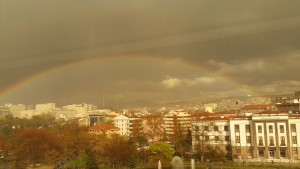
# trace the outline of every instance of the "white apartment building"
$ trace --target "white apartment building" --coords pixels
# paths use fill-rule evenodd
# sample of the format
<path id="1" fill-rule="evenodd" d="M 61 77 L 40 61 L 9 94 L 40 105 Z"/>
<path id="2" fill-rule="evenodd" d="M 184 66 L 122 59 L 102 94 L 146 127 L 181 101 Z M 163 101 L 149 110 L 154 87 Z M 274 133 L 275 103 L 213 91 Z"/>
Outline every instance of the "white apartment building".
<path id="1" fill-rule="evenodd" d="M 21 112 L 26 110 L 26 109 L 25 105 L 21 104 L 16 105 L 10 104 L 5 104 L 6 107 L 9 107 L 10 111 L 10 113 L 14 116 L 12 117 L 17 117 L 21 118 Z"/>
<path id="2" fill-rule="evenodd" d="M 51 111 L 51 110 L 55 110 L 56 106 L 55 103 L 46 103 L 44 104 L 37 104 L 35 107 L 36 111 L 43 113 L 47 113 Z"/>
<path id="3" fill-rule="evenodd" d="M 198 121 L 194 121 L 192 124 L 192 135 L 193 139 L 192 143 L 194 148 L 195 148 L 200 144 L 210 145 L 221 151 L 226 152 L 229 144 L 230 145 L 231 144 L 230 139 L 230 130 L 229 126 L 230 126 L 228 118 L 220 117 L 207 117 L 200 119 Z"/>
<path id="4" fill-rule="evenodd" d="M 180 129 L 183 134 L 188 132 L 187 131 L 191 128 L 191 114 L 187 112 L 180 110 L 173 110 L 163 116 L 163 124 L 165 132 L 168 135 L 173 135 Z"/>
<path id="5" fill-rule="evenodd" d="M 77 104 L 67 105 L 62 107 L 62 110 L 72 110 L 76 112 L 74 115 L 74 117 L 78 118 L 87 117 L 88 115 L 89 114 L 96 114 L 93 112 L 94 113 L 88 113 L 95 110 L 97 108 L 94 105 L 90 104 L 83 103 L 81 104 Z"/>
<path id="6" fill-rule="evenodd" d="M 114 125 L 119 128 L 120 128 L 120 134 L 122 135 L 133 136 L 142 132 L 142 122 L 141 118 L 133 117 L 128 117 L 123 115 L 119 115 L 113 119 L 114 121 Z"/>
<path id="7" fill-rule="evenodd" d="M 23 110 L 22 112 L 21 110 L 20 117 L 18 118 L 23 118 L 30 119 L 33 117 L 31 116 L 41 115 L 42 113 L 38 111 L 32 110 Z"/>
<path id="8" fill-rule="evenodd" d="M 129 124 L 130 118 L 126 116 L 122 115 L 120 115 L 118 116 L 113 119 L 114 121 L 114 125 L 119 128 L 120 128 L 120 134 L 123 135 L 129 135 Z"/>

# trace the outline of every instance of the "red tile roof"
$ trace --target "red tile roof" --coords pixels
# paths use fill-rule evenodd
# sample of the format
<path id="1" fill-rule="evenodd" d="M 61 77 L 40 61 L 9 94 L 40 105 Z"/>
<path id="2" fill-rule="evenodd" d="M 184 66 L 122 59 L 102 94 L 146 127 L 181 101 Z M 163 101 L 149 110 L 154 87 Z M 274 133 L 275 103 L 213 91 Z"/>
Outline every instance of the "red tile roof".
<path id="1" fill-rule="evenodd" d="M 290 113 L 289 118 L 298 118 L 296 119 L 300 118 L 300 114 L 291 114 Z"/>
<path id="2" fill-rule="evenodd" d="M 275 111 L 268 110 L 264 111 L 255 113 L 253 114 L 288 114 L 284 112 Z"/>
<path id="3" fill-rule="evenodd" d="M 231 116 L 228 118 L 233 119 L 251 119 L 251 116 Z"/>
<path id="4" fill-rule="evenodd" d="M 296 106 L 300 104 L 298 103 L 282 103 L 278 104 L 276 104 L 274 105 L 278 107 L 283 106 Z"/>
<path id="5" fill-rule="evenodd" d="M 267 104 L 257 104 L 255 105 L 246 105 L 241 108 L 242 109 L 267 109 L 271 106 Z"/>
<path id="6" fill-rule="evenodd" d="M 116 130 L 121 130 L 119 128 L 111 124 L 105 124 L 101 125 L 96 125 L 89 127 L 89 130 L 97 131 L 101 131 Z"/>
<path id="7" fill-rule="evenodd" d="M 204 120 L 215 121 L 225 120 L 229 120 L 229 118 L 227 117 L 222 117 L 224 118 L 220 117 L 206 117 L 208 118 L 204 118 Z"/>

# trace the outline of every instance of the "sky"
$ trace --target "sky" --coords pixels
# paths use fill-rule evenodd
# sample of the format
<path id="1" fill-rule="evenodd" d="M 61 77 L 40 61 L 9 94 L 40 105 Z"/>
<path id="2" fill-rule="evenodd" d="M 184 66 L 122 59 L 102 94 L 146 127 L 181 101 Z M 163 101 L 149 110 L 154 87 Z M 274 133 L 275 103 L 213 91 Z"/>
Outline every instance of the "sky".
<path id="1" fill-rule="evenodd" d="M 130 105 L 152 103 L 162 103 L 187 100 L 196 100 L 204 98 L 215 97 L 280 94 L 291 93 L 300 89 L 300 13 L 298 0 L 260 0 L 242 1 L 238 0 L 218 1 L 204 0 L 190 1 L 134 0 L 128 1 L 120 0 L 108 1 L 92 0 L 86 1 L 78 0 L 50 1 L 28 0 L 24 1 L 8 0 L 0 0 L 0 104 L 9 103 L 17 103 L 32 104 L 54 102 L 61 105 L 86 102 L 101 105 Z"/>

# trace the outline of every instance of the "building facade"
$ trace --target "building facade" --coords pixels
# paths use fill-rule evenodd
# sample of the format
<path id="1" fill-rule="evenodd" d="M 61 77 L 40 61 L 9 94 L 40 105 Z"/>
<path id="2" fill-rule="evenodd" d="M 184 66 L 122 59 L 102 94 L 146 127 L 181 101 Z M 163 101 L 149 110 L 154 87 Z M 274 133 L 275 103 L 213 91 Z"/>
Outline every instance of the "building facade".
<path id="1" fill-rule="evenodd" d="M 191 115 L 190 113 L 179 110 L 177 111 L 171 111 L 163 116 L 163 124 L 166 136 L 167 135 L 173 135 L 180 130 L 183 134 L 187 133 L 188 129 L 192 128 L 191 127 Z"/>
<path id="2" fill-rule="evenodd" d="M 228 118 L 212 117 L 208 117 L 206 118 L 214 121 L 209 131 L 205 135 L 206 138 L 198 138 L 197 140 L 200 125 L 196 122 L 193 123 L 193 145 L 196 145 L 199 140 L 206 139 L 212 145 L 220 147 L 220 149 L 232 155 L 233 159 L 238 160 L 243 160 L 261 162 L 261 161 L 268 162 L 300 162 L 300 114 L 291 114 L 283 112 L 271 111 L 262 111 L 264 112 L 255 113 L 251 116 L 233 116 Z M 228 147 L 232 147 L 229 150 Z"/>

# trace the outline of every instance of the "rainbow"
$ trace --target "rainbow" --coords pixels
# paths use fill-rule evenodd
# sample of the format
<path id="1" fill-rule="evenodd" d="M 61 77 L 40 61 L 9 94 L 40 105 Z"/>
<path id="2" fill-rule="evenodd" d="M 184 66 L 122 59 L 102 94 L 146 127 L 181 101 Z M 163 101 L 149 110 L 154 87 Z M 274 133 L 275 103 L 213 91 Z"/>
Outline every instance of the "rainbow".
<path id="1" fill-rule="evenodd" d="M 4 97 L 14 92 L 21 89 L 27 85 L 29 85 L 39 79 L 44 78 L 69 68 L 71 68 L 79 65 L 97 61 L 110 61 L 122 59 L 135 59 L 149 61 L 157 61 L 170 62 L 182 66 L 186 66 L 190 68 L 207 74 L 211 76 L 220 78 L 237 89 L 243 92 L 248 95 L 253 93 L 251 89 L 238 81 L 230 77 L 216 72 L 206 67 L 200 66 L 194 63 L 179 59 L 174 59 L 174 57 L 167 56 L 147 55 L 141 55 L 135 54 L 133 55 L 114 55 L 107 57 L 101 57 L 97 56 L 85 57 L 84 58 L 60 64 L 55 66 L 36 73 L 26 77 L 20 80 L 1 90 L 0 91 L 0 98 Z"/>

